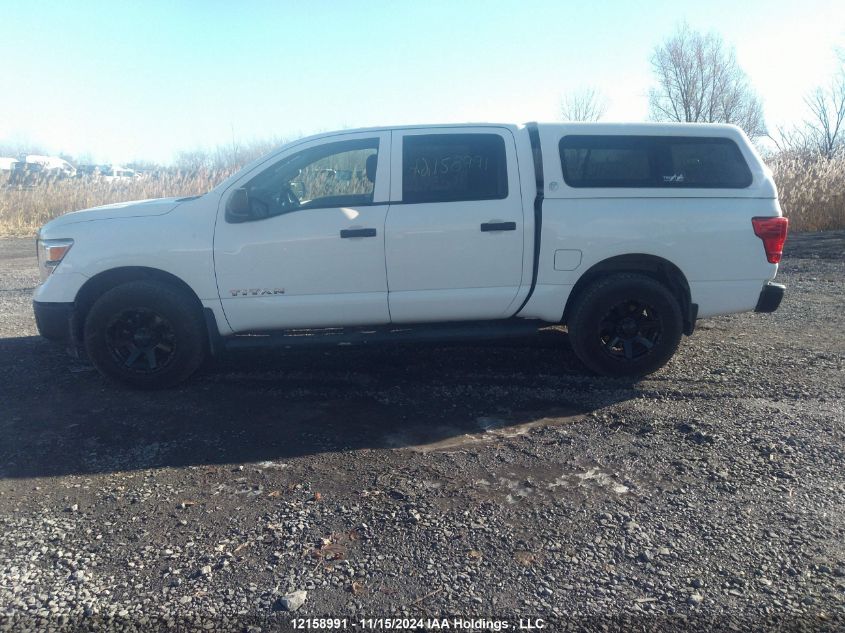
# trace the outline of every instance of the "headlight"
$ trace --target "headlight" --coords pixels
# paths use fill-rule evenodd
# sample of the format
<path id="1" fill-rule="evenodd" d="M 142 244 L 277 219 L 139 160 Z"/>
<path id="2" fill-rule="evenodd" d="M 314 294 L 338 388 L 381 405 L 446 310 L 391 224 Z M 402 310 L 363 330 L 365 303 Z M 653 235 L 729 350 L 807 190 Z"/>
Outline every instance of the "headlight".
<path id="1" fill-rule="evenodd" d="M 46 239 L 48 240 L 37 239 L 37 251 L 40 275 L 42 282 L 55 270 L 69 251 L 74 243 L 72 239 Z"/>

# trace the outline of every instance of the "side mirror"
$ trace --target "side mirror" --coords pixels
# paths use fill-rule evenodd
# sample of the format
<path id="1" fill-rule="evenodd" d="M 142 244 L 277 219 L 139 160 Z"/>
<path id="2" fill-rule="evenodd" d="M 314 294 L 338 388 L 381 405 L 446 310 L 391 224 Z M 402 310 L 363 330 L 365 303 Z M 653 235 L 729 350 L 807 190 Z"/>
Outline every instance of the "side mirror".
<path id="1" fill-rule="evenodd" d="M 236 223 L 249 221 L 255 219 L 252 211 L 248 193 L 245 188 L 238 188 L 233 191 L 226 205 L 225 215 L 227 222 Z"/>

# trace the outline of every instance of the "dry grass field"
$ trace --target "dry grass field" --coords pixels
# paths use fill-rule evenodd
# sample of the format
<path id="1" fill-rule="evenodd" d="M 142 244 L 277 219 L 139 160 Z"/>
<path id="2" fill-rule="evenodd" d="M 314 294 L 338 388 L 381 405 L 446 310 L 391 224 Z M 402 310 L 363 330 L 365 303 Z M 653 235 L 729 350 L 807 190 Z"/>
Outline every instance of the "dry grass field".
<path id="1" fill-rule="evenodd" d="M 161 197 L 194 195 L 206 192 L 240 167 L 241 163 L 234 163 L 227 167 L 198 169 L 187 173 L 166 173 L 141 179 L 110 182 L 92 179 L 73 179 L 48 182 L 29 189 L 18 189 L 6 185 L 6 175 L 0 176 L 0 236 L 32 236 L 42 224 L 63 213 L 110 203 Z M 845 229 L 845 157 L 829 159 L 782 155 L 769 159 L 779 190 L 782 208 L 791 221 L 790 228 L 794 232 Z"/>
<path id="2" fill-rule="evenodd" d="M 108 182 L 91 178 L 70 179 L 46 182 L 34 187 L 23 189 L 7 186 L 3 176 L 0 186 L 0 235 L 33 235 L 41 225 L 66 212 L 118 202 L 174 196 L 185 196 L 205 193 L 226 177 L 233 170 L 200 170 L 189 175 L 177 173 L 152 177 Z"/>
<path id="3" fill-rule="evenodd" d="M 769 161 L 779 190 L 781 205 L 790 222 L 790 230 L 802 232 L 833 230 L 845 228 L 845 155 L 830 159 L 783 155 Z"/>

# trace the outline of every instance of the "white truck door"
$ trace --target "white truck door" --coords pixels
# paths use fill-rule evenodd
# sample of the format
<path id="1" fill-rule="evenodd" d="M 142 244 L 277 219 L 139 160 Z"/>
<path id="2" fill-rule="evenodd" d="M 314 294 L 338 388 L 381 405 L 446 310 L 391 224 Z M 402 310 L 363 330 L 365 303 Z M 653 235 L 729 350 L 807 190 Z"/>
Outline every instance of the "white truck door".
<path id="1" fill-rule="evenodd" d="M 327 327 L 389 323 L 384 247 L 384 226 L 388 207 L 390 132 L 334 135 L 294 146 L 232 186 L 222 197 L 215 231 L 214 254 L 218 288 L 226 318 L 235 332 L 304 327 Z M 247 209 L 239 215 L 225 211 L 234 196 L 241 196 L 239 209 Z"/>
<path id="2" fill-rule="evenodd" d="M 506 128 L 469 127 L 465 128 L 430 128 L 393 131 L 391 201 L 385 229 L 385 244 L 391 321 L 398 323 L 505 318 L 512 313 L 511 307 L 522 282 L 524 217 L 515 144 L 512 133 Z"/>

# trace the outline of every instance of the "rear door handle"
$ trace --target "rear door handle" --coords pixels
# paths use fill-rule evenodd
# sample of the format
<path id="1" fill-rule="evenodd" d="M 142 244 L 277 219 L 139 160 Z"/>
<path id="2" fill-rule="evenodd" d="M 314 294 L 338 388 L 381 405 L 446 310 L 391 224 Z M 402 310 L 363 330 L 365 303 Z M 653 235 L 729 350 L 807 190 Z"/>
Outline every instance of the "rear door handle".
<path id="1" fill-rule="evenodd" d="M 483 232 L 500 231 L 512 231 L 516 230 L 516 222 L 489 222 L 487 223 L 482 223 L 480 226 L 480 230 Z"/>
<path id="2" fill-rule="evenodd" d="M 344 229 L 340 231 L 340 237 L 343 238 L 370 237 L 374 237 L 378 234 L 375 228 L 363 228 L 361 229 Z"/>

